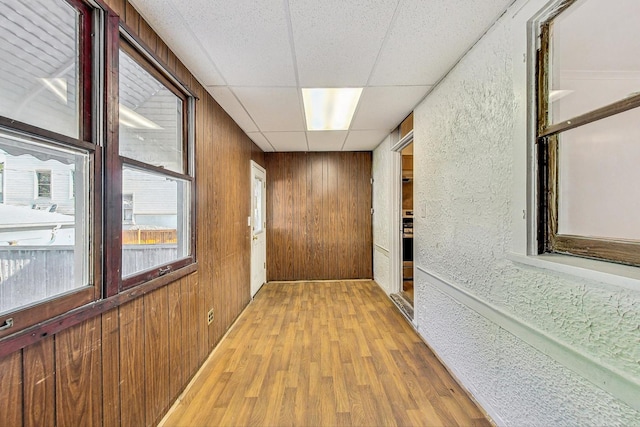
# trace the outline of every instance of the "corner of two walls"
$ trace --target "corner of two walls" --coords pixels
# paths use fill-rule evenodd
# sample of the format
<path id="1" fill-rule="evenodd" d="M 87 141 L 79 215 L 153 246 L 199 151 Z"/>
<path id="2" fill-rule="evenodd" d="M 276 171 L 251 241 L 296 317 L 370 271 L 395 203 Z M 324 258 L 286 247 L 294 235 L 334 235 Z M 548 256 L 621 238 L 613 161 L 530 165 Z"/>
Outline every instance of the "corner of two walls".
<path id="1" fill-rule="evenodd" d="M 514 262 L 508 258 L 514 236 L 514 211 L 523 212 L 519 201 L 514 200 L 513 177 L 520 172 L 514 158 L 514 144 L 526 144 L 526 135 L 513 137 L 523 113 L 515 85 L 516 61 L 522 61 L 522 53 L 513 48 L 514 36 L 526 32 L 525 23 L 513 19 L 524 2 L 542 9 L 544 0 L 519 1 L 502 17 L 414 111 L 414 197 L 417 214 L 414 218 L 415 322 L 418 331 L 461 382 L 499 425 L 640 425 L 640 414 L 630 401 L 640 395 L 640 293 L 630 290 Z M 388 260 L 376 246 L 386 243 L 385 218 L 374 219 L 374 271 L 381 286 L 388 280 Z M 392 175 L 388 144 L 383 142 L 374 152 L 374 178 L 382 183 Z M 375 186 L 374 204 L 377 214 L 386 197 L 387 185 Z M 614 396 L 609 382 L 621 384 Z"/>
<path id="2" fill-rule="evenodd" d="M 390 219 L 393 212 L 391 187 L 392 183 L 391 170 L 392 161 L 391 144 L 391 136 L 388 136 L 373 152 L 372 174 L 373 178 L 373 186 L 372 205 L 375 211 L 372 218 L 373 236 L 373 267 L 374 279 L 388 294 L 393 292 L 391 288 L 391 224 Z"/>

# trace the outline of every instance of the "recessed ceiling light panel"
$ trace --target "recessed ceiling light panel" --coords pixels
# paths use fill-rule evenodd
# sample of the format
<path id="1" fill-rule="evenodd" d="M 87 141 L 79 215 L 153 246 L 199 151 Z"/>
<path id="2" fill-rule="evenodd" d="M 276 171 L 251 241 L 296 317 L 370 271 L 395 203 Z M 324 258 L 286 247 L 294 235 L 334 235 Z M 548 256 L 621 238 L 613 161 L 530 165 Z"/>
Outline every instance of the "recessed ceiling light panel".
<path id="1" fill-rule="evenodd" d="M 303 88 L 302 90 L 306 121 L 307 125 L 307 130 L 311 131 L 334 130 L 348 130 L 362 92 L 363 88 Z"/>

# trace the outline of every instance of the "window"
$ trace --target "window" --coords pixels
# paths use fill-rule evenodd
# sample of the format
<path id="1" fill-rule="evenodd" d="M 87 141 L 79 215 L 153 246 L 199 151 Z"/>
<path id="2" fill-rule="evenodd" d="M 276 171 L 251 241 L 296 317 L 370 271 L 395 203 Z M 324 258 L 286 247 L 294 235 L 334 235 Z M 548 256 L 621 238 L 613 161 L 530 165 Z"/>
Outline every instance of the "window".
<path id="1" fill-rule="evenodd" d="M 79 0 L 4 0 L 0 12 L 0 129 L 0 157 L 2 161 L 0 191 L 2 202 L 0 206 L 0 325 L 8 325 L 11 318 L 14 326 L 0 331 L 2 337 L 92 301 L 100 295 L 99 288 L 90 261 L 100 241 L 93 228 L 92 194 L 96 184 L 91 166 L 99 148 L 93 138 L 94 128 L 92 106 L 93 52 L 92 27 L 94 11 Z M 53 187 L 64 181 L 71 171 L 76 175 L 78 196 L 70 200 L 62 190 L 59 201 Z"/>
<path id="2" fill-rule="evenodd" d="M 254 195 L 253 193 L 254 201 L 253 226 L 253 230 L 254 234 L 258 234 L 264 231 L 263 217 L 262 206 L 263 190 L 264 184 L 261 178 L 255 176 L 254 183 Z"/>
<path id="3" fill-rule="evenodd" d="M 122 231 L 120 288 L 126 288 L 193 262 L 193 241 L 191 234 L 192 199 L 191 194 L 192 178 L 189 173 L 188 142 L 188 96 L 155 65 L 128 42 L 122 40 L 119 56 L 119 136 L 118 147 L 122 188 L 122 216 L 120 224 Z M 135 213 L 132 207 L 135 199 Z"/>
<path id="4" fill-rule="evenodd" d="M 35 174 L 36 176 L 36 198 L 51 198 L 51 170 L 36 170 Z"/>
<path id="5" fill-rule="evenodd" d="M 133 214 L 134 208 L 133 194 L 123 194 L 122 203 L 122 221 L 124 225 L 133 224 L 135 223 Z"/>
<path id="6" fill-rule="evenodd" d="M 640 3 L 634 0 L 622 0 L 614 2 L 600 2 L 593 0 L 563 1 L 541 26 L 538 66 L 538 155 L 540 218 L 538 241 L 540 252 L 558 252 L 640 266 L 640 195 L 636 188 L 640 175 L 638 164 L 640 159 L 640 62 L 635 54 L 640 48 L 640 29 L 636 18 L 640 13 Z"/>

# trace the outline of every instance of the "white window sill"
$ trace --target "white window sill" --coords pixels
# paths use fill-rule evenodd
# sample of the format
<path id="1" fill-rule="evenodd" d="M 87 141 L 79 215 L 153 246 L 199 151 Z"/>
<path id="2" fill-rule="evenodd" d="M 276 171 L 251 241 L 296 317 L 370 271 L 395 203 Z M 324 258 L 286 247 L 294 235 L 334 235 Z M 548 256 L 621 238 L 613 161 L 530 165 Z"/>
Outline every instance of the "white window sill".
<path id="1" fill-rule="evenodd" d="M 638 291 L 640 290 L 640 268 L 636 267 L 566 255 L 554 254 L 535 255 L 527 256 L 515 253 L 507 253 L 506 258 L 513 262 L 556 272 L 559 272 L 578 277 L 597 281 L 616 286 Z"/>

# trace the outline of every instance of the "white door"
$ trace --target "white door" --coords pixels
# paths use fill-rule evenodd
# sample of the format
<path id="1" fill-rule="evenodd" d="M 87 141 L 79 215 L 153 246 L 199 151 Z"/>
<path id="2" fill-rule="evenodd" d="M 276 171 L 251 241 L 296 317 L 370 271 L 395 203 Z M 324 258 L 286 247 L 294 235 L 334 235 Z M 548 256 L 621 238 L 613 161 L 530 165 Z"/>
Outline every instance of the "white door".
<path id="1" fill-rule="evenodd" d="M 251 229 L 251 296 L 252 298 L 266 281 L 266 171 L 259 165 L 251 160 L 251 181 L 252 185 L 251 198 L 251 219 L 250 223 Z"/>

